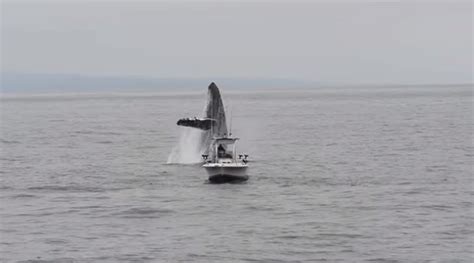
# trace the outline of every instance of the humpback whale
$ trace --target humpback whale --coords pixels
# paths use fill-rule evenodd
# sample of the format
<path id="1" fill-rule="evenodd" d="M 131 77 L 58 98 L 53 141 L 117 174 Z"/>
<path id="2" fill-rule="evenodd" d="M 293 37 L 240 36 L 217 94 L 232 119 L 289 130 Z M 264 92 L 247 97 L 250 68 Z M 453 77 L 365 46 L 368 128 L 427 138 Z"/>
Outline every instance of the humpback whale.
<path id="1" fill-rule="evenodd" d="M 201 153 L 207 153 L 214 137 L 225 136 L 227 135 L 227 127 L 226 120 L 225 111 L 220 92 L 216 84 L 213 81 L 208 87 L 208 95 L 205 110 L 205 118 L 183 118 L 178 120 L 177 125 L 182 126 L 195 128 L 205 131 L 201 134 L 200 143 L 200 149 Z"/>

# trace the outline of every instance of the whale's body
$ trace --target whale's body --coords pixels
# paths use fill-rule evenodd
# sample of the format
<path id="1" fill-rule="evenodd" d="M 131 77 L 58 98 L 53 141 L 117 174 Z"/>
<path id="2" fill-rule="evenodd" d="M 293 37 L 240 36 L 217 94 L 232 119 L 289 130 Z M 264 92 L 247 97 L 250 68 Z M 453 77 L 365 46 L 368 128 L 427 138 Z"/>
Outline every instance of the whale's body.
<path id="1" fill-rule="evenodd" d="M 177 125 L 182 126 L 195 128 L 200 129 L 204 131 L 201 136 L 200 145 L 201 153 L 208 153 L 212 140 L 216 137 L 227 136 L 227 127 L 226 120 L 225 111 L 220 92 L 216 84 L 213 81 L 208 88 L 208 96 L 206 104 L 205 113 L 205 118 L 185 118 L 178 120 Z"/>

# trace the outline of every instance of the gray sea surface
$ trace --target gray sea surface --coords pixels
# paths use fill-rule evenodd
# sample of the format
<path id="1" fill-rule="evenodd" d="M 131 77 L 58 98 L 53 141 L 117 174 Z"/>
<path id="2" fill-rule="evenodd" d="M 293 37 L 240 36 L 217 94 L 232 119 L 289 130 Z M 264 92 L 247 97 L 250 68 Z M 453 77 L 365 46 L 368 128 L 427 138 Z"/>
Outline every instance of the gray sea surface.
<path id="1" fill-rule="evenodd" d="M 65 94 L 2 96 L 1 101 L 1 119 L 0 250 L 1 262 L 341 262 L 473 262 L 473 108 L 472 86 L 362 87 L 315 88 L 311 90 L 241 91 L 221 89 L 224 101 L 232 111 L 233 134 L 241 138 L 238 149 L 250 155 L 248 183 L 215 185 L 206 183 L 206 172 L 198 165 L 166 164 L 168 156 L 185 128 L 176 126 L 178 118 L 200 116 L 206 99 L 206 89 L 185 93 L 168 92 Z"/>

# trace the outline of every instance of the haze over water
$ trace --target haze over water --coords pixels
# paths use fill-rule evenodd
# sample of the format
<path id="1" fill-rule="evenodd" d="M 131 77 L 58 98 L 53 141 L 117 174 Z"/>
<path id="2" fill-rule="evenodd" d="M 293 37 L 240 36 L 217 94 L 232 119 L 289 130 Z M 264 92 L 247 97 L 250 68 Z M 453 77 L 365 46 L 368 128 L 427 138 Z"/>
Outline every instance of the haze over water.
<path id="1" fill-rule="evenodd" d="M 1 103 L 1 219 L 0 228 L 2 261 L 53 262 L 244 262 L 248 261 L 265 262 L 417 262 L 428 261 L 469 262 L 473 261 L 472 106 L 472 86 L 445 86 L 393 87 L 318 88 L 304 91 L 262 91 L 236 92 L 220 87 L 225 104 L 232 104 L 234 135 L 241 137 L 240 150 L 250 154 L 250 180 L 244 184 L 211 185 L 206 183 L 206 172 L 198 165 L 166 165 L 167 159 L 183 128 L 175 125 L 178 118 L 200 114 L 205 101 L 206 91 L 184 94 L 146 93 L 3 97 Z"/>

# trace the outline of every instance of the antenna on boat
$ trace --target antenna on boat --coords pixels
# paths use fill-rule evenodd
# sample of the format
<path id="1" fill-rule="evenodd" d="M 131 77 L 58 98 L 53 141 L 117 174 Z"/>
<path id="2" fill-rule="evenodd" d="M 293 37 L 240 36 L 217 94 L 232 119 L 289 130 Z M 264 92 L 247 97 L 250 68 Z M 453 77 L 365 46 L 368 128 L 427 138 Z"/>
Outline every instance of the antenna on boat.
<path id="1" fill-rule="evenodd" d="M 229 136 L 232 136 L 232 105 L 230 105 L 230 123 L 229 132 Z"/>

